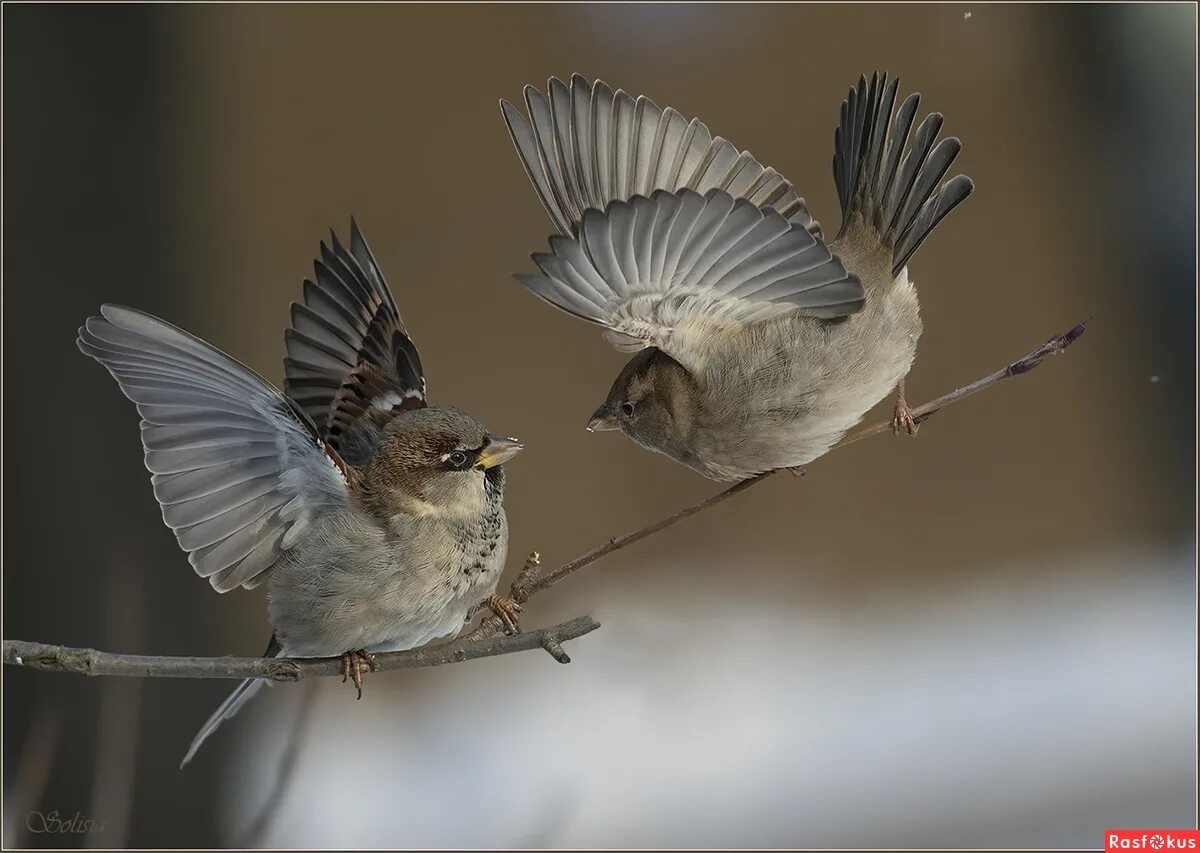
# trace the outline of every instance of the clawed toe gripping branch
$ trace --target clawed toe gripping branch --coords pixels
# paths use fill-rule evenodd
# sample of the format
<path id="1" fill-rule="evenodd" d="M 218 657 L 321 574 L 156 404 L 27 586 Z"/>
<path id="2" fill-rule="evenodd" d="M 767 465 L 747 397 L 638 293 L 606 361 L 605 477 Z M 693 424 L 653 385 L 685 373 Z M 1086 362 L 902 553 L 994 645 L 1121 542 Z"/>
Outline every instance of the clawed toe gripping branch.
<path id="1" fill-rule="evenodd" d="M 344 675 L 343 658 L 309 659 L 141 656 L 120 654 L 17 640 L 3 641 L 3 663 L 34 669 L 90 675 L 202 678 L 258 678 L 288 682 L 316 676 Z M 586 615 L 550 627 L 504 635 L 507 620 L 496 614 L 483 618 L 475 629 L 446 644 L 400 652 L 381 653 L 373 656 L 375 672 L 441 665 L 541 648 L 561 664 L 571 662 L 562 644 L 595 630 L 600 624 Z M 628 534 L 615 537 L 545 575 L 541 575 L 538 554 L 531 554 L 498 610 L 512 618 L 536 594 L 606 556 L 730 498 L 777 472 L 767 472 L 737 483 L 712 496 Z M 1062 352 L 1082 336 L 1087 324 L 1082 323 L 1050 339 L 1029 354 L 972 383 L 908 410 L 915 427 L 946 407 L 1007 378 L 1021 375 L 1034 369 L 1048 356 Z M 841 441 L 834 450 L 893 429 L 891 418 L 858 431 Z"/>

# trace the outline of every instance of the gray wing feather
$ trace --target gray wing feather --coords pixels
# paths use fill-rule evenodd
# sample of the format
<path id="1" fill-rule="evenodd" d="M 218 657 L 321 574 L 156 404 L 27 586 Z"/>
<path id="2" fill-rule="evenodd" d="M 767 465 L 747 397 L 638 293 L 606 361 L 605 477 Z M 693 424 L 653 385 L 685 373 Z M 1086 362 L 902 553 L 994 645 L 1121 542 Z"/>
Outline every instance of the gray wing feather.
<path id="1" fill-rule="evenodd" d="M 145 461 L 164 517 L 199 576 L 206 577 L 218 591 L 258 585 L 282 552 L 286 536 L 296 537 L 319 507 L 343 504 L 347 498 L 347 485 L 333 464 L 314 425 L 301 409 L 246 366 L 172 325 L 132 309 L 106 305 L 79 330 L 78 348 L 105 366 L 140 412 Z"/>
<path id="2" fill-rule="evenodd" d="M 606 199 L 614 197 L 615 191 L 611 182 L 611 170 L 613 141 L 612 134 L 612 119 L 613 93 L 610 87 L 598 80 L 593 88 L 591 107 L 591 120 L 593 135 L 591 150 L 593 163 L 594 187 L 594 207 L 603 207 Z M 565 234 L 572 233 L 574 223 L 570 223 L 565 231 L 559 223 L 559 229 Z"/>
<path id="3" fill-rule="evenodd" d="M 549 241 L 552 252 L 567 264 L 573 287 L 595 304 L 602 305 L 605 301 L 615 298 L 616 294 L 595 268 L 578 240 L 554 234 Z"/>
<path id="4" fill-rule="evenodd" d="M 650 276 L 653 266 L 653 240 L 657 231 L 657 221 L 660 209 L 649 199 L 643 196 L 638 196 L 632 201 L 634 212 L 638 227 L 631 241 L 634 263 L 642 275 Z"/>
<path id="5" fill-rule="evenodd" d="M 689 123 L 682 143 L 673 161 L 670 180 L 678 188 L 694 188 L 689 185 L 704 161 L 713 139 L 707 126 L 697 118 L 693 118 Z"/>
<path id="6" fill-rule="evenodd" d="M 696 280 L 695 287 L 699 290 L 711 289 L 723 293 L 719 285 L 724 274 L 744 260 L 748 253 L 742 244 L 756 227 L 765 225 L 767 231 L 773 231 L 777 237 L 787 230 L 786 222 L 779 219 L 763 217 L 760 211 L 750 203 L 735 205 L 720 226 L 720 233 L 707 243 L 692 270 L 692 277 Z"/>
<path id="7" fill-rule="evenodd" d="M 708 188 L 725 189 L 731 178 L 733 169 L 738 159 L 738 150 L 724 138 L 716 138 L 707 153 L 702 166 L 688 183 L 689 187 L 702 193 Z"/>
<path id="8" fill-rule="evenodd" d="M 641 134 L 636 124 L 636 104 L 634 98 L 621 89 L 614 94 L 612 128 L 612 180 L 610 192 L 615 196 L 628 198 L 633 193 L 632 178 L 637 169 L 634 160 L 637 156 L 636 147 Z"/>
<path id="9" fill-rule="evenodd" d="M 726 193 L 714 193 L 707 201 L 700 213 L 683 247 L 676 267 L 675 278 L 679 280 L 688 280 L 703 254 L 711 248 L 722 252 L 725 238 L 722 228 L 725 224 L 736 203 L 734 199 Z"/>
<path id="10" fill-rule="evenodd" d="M 615 293 L 624 293 L 628 283 L 616 255 L 616 249 L 613 244 L 609 214 L 594 208 L 585 212 L 581 225 L 581 244 L 598 273 Z M 618 219 L 628 214 L 623 206 L 615 213 Z"/>
<path id="11" fill-rule="evenodd" d="M 541 165 L 542 159 L 534 128 L 515 106 L 505 101 L 502 105 L 502 111 L 511 136 L 530 179 L 534 185 L 539 197 L 555 225 L 562 231 L 569 222 L 558 207 L 554 192 L 550 187 L 546 174 L 547 170 Z"/>
<path id="12" fill-rule="evenodd" d="M 727 294 L 742 281 L 744 276 L 762 268 L 762 264 L 757 258 L 758 254 L 764 252 L 790 229 L 784 219 L 772 217 L 764 217 L 750 224 L 745 233 L 722 257 L 715 259 L 697 285 L 702 289 L 708 288 Z M 738 268 L 740 273 L 735 276 L 729 273 Z"/>
<path id="13" fill-rule="evenodd" d="M 591 110 L 591 89 L 582 78 L 577 75 L 572 78 L 570 87 L 571 107 L 568 142 L 563 155 L 574 163 L 574 189 L 580 212 L 588 207 L 600 204 L 593 167 L 593 140 Z"/>
<path id="14" fill-rule="evenodd" d="M 658 281 L 675 281 L 680 259 L 687 245 L 697 220 L 705 208 L 706 201 L 703 196 L 693 192 L 682 192 L 672 197 L 677 208 L 670 231 L 667 237 L 662 273 Z M 655 195 L 660 205 L 666 203 L 666 195 Z"/>
<path id="15" fill-rule="evenodd" d="M 635 97 L 598 80 L 592 83 L 576 73 L 569 86 L 556 78 L 549 79 L 546 95 L 531 86 L 525 89 L 526 114 L 507 101 L 501 101 L 502 114 L 519 156 L 538 195 L 556 227 L 564 235 L 577 236 L 587 208 L 605 210 L 610 202 L 651 195 L 655 190 L 691 189 L 703 194 L 713 189 L 725 190 L 736 198 L 748 198 L 757 206 L 775 209 L 787 219 L 819 235 L 821 231 L 790 183 L 774 170 L 763 167 L 753 156 L 720 137 L 714 138 L 705 124 L 696 119 L 688 120 L 672 108 L 661 109 L 646 96 Z"/>
<path id="16" fill-rule="evenodd" d="M 237 487 L 246 482 L 261 479 L 277 479 L 277 461 L 270 457 L 247 460 L 238 460 L 200 470 L 187 472 L 183 475 L 159 475 L 155 483 L 155 493 L 162 507 L 185 501 L 196 500 Z"/>
<path id="17" fill-rule="evenodd" d="M 864 299 L 863 286 L 817 238 L 798 222 L 790 222 L 774 209 L 761 209 L 720 189 L 703 196 L 688 189 L 677 193 L 659 189 L 650 196 L 610 203 L 604 212 L 591 208 L 584 213 L 578 238 L 552 237 L 551 253 L 532 256 L 543 274 L 517 276 L 530 290 L 561 309 L 608 328 L 617 346 L 659 346 L 670 352 L 670 334 L 676 325 L 702 318 L 747 323 L 787 313 L 836 318 L 860 310 Z"/>
<path id="18" fill-rule="evenodd" d="M 525 91 L 526 104 L 534 131 L 534 141 L 539 160 L 549 178 L 548 184 L 552 194 L 555 209 L 563 221 L 568 220 L 572 214 L 572 207 L 557 154 L 557 142 L 550 102 L 543 93 L 528 86 Z"/>
<path id="19" fill-rule="evenodd" d="M 555 79 L 549 89 L 550 118 L 554 131 L 554 157 L 566 177 L 562 189 L 566 192 L 568 209 L 573 216 L 578 216 L 587 206 L 587 202 L 581 198 L 579 189 L 581 182 L 578 172 L 577 160 L 572 149 L 571 134 L 572 116 L 572 96 L 570 90 L 562 81 Z"/>

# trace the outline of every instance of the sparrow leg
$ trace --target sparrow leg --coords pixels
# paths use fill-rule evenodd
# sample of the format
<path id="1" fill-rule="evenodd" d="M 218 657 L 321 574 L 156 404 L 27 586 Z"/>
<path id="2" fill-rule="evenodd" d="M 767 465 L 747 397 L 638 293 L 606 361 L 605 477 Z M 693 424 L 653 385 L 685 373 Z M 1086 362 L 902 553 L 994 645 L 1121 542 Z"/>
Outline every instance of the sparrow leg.
<path id="1" fill-rule="evenodd" d="M 512 599 L 493 594 L 484 599 L 483 605 L 489 608 L 505 625 L 506 633 L 513 634 L 519 633 L 520 629 L 519 620 L 519 615 L 522 611 L 522 606 Z"/>
<path id="2" fill-rule="evenodd" d="M 899 435 L 902 431 L 910 436 L 915 436 L 919 428 L 905 398 L 905 380 L 903 377 L 896 386 L 897 395 L 892 420 L 892 431 L 894 435 Z"/>
<path id="3" fill-rule="evenodd" d="M 352 680 L 357 690 L 357 699 L 361 700 L 364 672 L 374 672 L 376 668 L 374 655 L 363 650 L 345 652 L 342 657 L 342 664 L 343 684 L 348 678 Z"/>
<path id="4" fill-rule="evenodd" d="M 806 476 L 806 469 L 802 466 L 797 466 L 785 469 L 794 476 L 800 478 Z"/>

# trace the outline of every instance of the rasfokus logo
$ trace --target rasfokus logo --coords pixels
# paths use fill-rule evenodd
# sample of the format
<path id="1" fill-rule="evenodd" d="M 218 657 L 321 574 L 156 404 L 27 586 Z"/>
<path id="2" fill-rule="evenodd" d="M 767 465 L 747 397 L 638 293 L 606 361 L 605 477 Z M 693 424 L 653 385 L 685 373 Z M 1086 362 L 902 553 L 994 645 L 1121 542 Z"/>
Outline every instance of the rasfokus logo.
<path id="1" fill-rule="evenodd" d="M 1200 848 L 1200 831 L 1171 829 L 1143 830 L 1105 830 L 1105 851 L 1114 851 L 1139 850 L 1146 851 L 1193 850 Z"/>

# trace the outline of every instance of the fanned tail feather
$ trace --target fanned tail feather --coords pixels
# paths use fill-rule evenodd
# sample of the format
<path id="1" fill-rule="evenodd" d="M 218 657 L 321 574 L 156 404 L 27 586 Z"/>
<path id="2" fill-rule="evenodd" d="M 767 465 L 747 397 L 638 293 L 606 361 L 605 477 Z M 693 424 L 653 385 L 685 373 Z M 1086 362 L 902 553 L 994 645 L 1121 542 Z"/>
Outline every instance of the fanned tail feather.
<path id="1" fill-rule="evenodd" d="M 881 242 L 892 249 L 893 276 L 899 274 L 919 246 L 946 215 L 973 191 L 973 182 L 962 174 L 940 183 L 962 147 L 958 139 L 950 136 L 934 144 L 944 118 L 940 113 L 930 113 L 917 128 L 910 146 L 905 150 L 920 99 L 919 93 L 910 94 L 893 114 L 899 80 L 875 73 L 868 82 L 864 75 L 842 103 L 839 125 L 835 133 L 834 176 L 843 212 L 843 233 L 853 214 L 859 214 L 878 234 Z"/>

